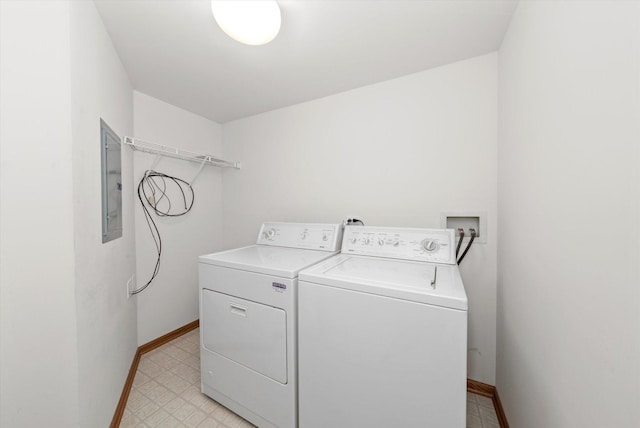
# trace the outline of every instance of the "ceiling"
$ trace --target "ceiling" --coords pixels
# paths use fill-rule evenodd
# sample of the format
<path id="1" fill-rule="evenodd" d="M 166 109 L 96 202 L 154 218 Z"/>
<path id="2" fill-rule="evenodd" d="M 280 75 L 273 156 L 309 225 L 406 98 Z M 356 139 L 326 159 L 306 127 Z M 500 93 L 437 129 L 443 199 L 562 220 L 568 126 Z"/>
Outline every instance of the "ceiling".
<path id="1" fill-rule="evenodd" d="M 279 0 L 282 16 L 282 28 L 275 40 L 264 46 L 247 46 L 232 40 L 219 29 L 212 16 L 209 1 L 193 0 L 95 0 L 98 10 L 135 89 L 176 106 L 221 123 L 348 90 L 491 52 L 498 49 L 516 4 L 515 0 L 490 1 L 486 0 L 341 0 Z"/>

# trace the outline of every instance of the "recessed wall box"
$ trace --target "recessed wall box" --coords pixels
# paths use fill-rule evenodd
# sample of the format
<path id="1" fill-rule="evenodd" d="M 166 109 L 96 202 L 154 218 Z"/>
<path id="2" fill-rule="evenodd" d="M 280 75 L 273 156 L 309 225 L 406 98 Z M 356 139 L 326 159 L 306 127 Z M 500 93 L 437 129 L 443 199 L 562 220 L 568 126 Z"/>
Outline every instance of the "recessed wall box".
<path id="1" fill-rule="evenodd" d="M 463 228 L 465 232 L 465 236 L 463 242 L 468 242 L 470 235 L 469 229 L 471 228 L 475 229 L 477 235 L 473 243 L 487 243 L 486 212 L 466 211 L 461 211 L 459 212 L 445 212 L 441 214 L 441 228 L 456 229 L 456 240 L 457 238 L 457 228 Z"/>

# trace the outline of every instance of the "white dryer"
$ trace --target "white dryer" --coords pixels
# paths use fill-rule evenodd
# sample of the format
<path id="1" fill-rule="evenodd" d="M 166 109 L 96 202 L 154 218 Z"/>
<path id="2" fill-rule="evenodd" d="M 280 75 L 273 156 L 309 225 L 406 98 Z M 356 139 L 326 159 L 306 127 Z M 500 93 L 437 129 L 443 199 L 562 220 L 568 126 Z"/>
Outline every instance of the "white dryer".
<path id="1" fill-rule="evenodd" d="M 404 427 L 430 427 L 465 428 L 466 421 L 467 298 L 455 259 L 454 230 L 443 230 L 346 226 L 341 254 L 303 271 L 299 274 L 299 424 L 303 428 Z"/>
<path id="2" fill-rule="evenodd" d="M 256 245 L 207 255 L 199 257 L 200 332 L 201 352 L 201 391 L 261 428 L 275 427 L 282 428 L 297 428 L 297 280 L 299 271 L 336 254 L 340 249 L 343 228 L 341 224 L 264 223 L 260 231 Z"/>

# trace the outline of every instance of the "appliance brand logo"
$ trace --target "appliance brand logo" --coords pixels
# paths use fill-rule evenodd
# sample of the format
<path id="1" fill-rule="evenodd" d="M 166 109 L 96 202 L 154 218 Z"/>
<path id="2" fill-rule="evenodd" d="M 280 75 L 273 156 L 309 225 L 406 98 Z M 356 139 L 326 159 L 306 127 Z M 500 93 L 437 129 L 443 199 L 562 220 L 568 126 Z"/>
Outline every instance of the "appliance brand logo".
<path id="1" fill-rule="evenodd" d="M 287 287 L 286 284 L 279 283 L 277 282 L 273 282 L 272 285 L 273 289 L 276 291 L 281 293 L 285 291 Z"/>

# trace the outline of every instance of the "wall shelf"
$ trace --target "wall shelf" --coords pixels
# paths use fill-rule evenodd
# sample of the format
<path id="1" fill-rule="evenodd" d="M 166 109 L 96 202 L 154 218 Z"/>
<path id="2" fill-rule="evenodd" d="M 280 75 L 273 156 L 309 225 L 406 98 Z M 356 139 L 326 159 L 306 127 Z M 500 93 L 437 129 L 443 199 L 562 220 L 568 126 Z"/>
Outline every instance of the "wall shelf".
<path id="1" fill-rule="evenodd" d="M 241 169 L 241 163 L 229 161 L 207 154 L 203 154 L 157 144 L 140 140 L 126 135 L 123 139 L 123 143 L 135 150 L 158 155 L 176 158 L 201 164 L 201 166 L 207 165 L 225 168 L 230 168 Z"/>

